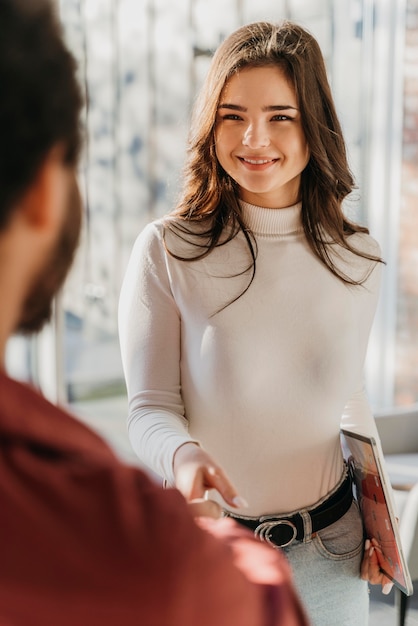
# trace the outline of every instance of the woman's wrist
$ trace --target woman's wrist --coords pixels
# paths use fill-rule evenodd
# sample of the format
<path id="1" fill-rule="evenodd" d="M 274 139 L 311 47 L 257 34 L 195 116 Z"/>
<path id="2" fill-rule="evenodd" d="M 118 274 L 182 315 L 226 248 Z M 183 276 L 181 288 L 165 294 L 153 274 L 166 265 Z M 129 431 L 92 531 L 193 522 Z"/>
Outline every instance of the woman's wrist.
<path id="1" fill-rule="evenodd" d="M 176 469 L 187 460 L 196 455 L 196 449 L 200 449 L 199 443 L 192 441 L 187 441 L 180 445 L 175 451 L 173 457 L 173 468 L 174 476 L 176 473 Z"/>

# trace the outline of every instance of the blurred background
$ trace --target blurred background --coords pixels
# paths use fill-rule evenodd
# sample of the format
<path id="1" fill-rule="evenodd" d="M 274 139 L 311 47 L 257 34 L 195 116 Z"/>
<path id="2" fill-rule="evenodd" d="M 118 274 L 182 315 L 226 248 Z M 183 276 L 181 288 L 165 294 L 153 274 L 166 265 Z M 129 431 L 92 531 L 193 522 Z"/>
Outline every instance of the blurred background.
<path id="1" fill-rule="evenodd" d="M 103 431 L 129 457 L 125 429 L 127 408 L 117 331 L 117 304 L 121 282 L 134 240 L 146 223 L 172 210 L 179 187 L 191 106 L 215 48 L 225 36 L 242 24 L 258 20 L 293 19 L 309 29 L 317 37 L 324 54 L 337 107 L 347 141 L 351 166 L 359 187 L 345 205 L 349 216 L 367 225 L 381 246 L 387 265 L 384 271 L 383 288 L 369 349 L 366 372 L 368 394 L 374 410 L 418 406 L 418 0 L 184 0 L 57 0 L 68 41 L 79 63 L 79 76 L 87 97 L 84 118 L 88 136 L 79 178 L 87 210 L 82 242 L 74 268 L 56 304 L 54 322 L 32 341 L 14 336 L 7 348 L 8 370 L 16 377 L 34 382 L 52 399 L 71 406 L 73 410 Z"/>

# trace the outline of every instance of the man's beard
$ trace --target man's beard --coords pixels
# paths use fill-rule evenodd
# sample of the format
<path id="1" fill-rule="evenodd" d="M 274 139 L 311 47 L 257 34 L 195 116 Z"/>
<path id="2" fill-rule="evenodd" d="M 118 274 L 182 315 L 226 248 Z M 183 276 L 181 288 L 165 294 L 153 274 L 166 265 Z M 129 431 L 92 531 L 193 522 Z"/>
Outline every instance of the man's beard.
<path id="1" fill-rule="evenodd" d="M 81 228 L 82 205 L 78 186 L 74 177 L 74 182 L 71 183 L 68 195 L 66 216 L 56 244 L 42 271 L 32 285 L 22 308 L 22 313 L 20 321 L 16 330 L 22 333 L 32 333 L 41 330 L 44 324 L 51 319 L 53 299 L 64 282 L 73 261 L 74 255 L 78 245 Z"/>

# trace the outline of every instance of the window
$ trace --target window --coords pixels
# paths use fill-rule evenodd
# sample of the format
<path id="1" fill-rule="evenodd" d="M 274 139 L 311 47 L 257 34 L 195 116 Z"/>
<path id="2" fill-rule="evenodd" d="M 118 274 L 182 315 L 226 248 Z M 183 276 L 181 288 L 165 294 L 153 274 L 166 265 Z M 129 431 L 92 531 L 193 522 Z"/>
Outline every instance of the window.
<path id="1" fill-rule="evenodd" d="M 381 245 L 386 264 L 381 298 L 370 345 L 366 371 L 369 394 L 374 408 L 418 402 L 418 214 L 415 207 L 417 198 L 418 91 L 416 86 L 417 16 L 412 0 L 313 0 L 308 3 L 302 0 L 210 0 L 150 0 L 146 3 L 135 0 L 60 0 L 61 15 L 70 44 L 80 61 L 80 77 L 90 97 L 85 117 L 89 137 L 84 156 L 80 178 L 88 214 L 77 262 L 58 303 L 55 328 L 62 329 L 42 348 L 43 368 L 54 374 L 55 390 L 77 406 L 125 396 L 117 332 L 117 304 L 120 285 L 134 239 L 148 221 L 169 211 L 174 205 L 183 159 L 190 106 L 208 65 L 209 58 L 222 38 L 241 24 L 260 19 L 279 20 L 286 17 L 302 23 L 316 35 L 326 58 L 332 87 L 348 145 L 350 161 L 360 189 L 346 205 L 350 214 L 367 225 Z M 9 349 L 10 364 L 25 363 L 26 375 L 33 375 L 34 368 L 26 365 L 39 361 L 39 342 L 22 345 L 16 338 Z M 54 358 L 44 360 L 48 351 Z"/>

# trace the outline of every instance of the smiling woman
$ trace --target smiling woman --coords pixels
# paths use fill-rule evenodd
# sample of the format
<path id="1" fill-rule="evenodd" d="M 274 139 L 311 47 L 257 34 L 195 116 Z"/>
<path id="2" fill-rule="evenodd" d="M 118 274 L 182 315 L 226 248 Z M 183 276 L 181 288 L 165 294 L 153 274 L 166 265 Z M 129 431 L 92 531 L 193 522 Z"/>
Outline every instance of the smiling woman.
<path id="1" fill-rule="evenodd" d="M 277 65 L 244 69 L 232 76 L 226 84 L 222 93 L 217 116 L 215 136 L 216 144 L 216 155 L 221 166 L 239 186 L 241 199 L 248 203 L 269 208 L 281 208 L 291 206 L 300 200 L 300 177 L 309 160 L 309 149 L 303 130 L 295 90 L 282 70 Z"/>
<path id="2" fill-rule="evenodd" d="M 379 247 L 364 227 L 346 219 L 341 204 L 354 186 L 320 48 L 311 34 L 296 24 L 259 22 L 238 29 L 221 44 L 214 56 L 193 115 L 183 189 L 177 208 L 169 215 L 148 225 L 137 239 L 123 283 L 119 312 L 120 339 L 130 407 L 129 428 L 131 443 L 142 460 L 184 494 L 193 507 L 208 492 L 219 508 L 275 547 L 286 550 L 300 592 L 314 626 L 335 626 L 338 620 L 349 626 L 366 625 L 368 620 L 367 582 L 360 579 L 361 563 L 373 583 L 386 582 L 376 562 L 363 553 L 363 527 L 342 455 L 339 432 L 347 424 L 377 438 L 376 426 L 363 389 L 362 370 L 379 291 L 381 262 Z"/>

